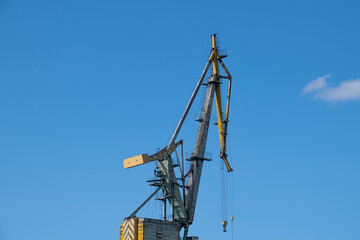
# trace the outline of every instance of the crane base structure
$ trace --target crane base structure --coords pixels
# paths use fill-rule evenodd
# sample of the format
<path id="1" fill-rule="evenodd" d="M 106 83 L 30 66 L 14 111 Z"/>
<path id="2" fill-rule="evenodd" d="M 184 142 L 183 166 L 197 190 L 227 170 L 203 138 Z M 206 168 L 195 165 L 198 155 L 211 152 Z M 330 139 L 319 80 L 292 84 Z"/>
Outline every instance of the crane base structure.
<path id="1" fill-rule="evenodd" d="M 129 239 L 136 240 L 156 240 L 160 239 L 173 240 L 179 240 L 180 236 L 181 224 L 177 222 L 160 220 L 147 218 L 141 218 L 134 217 L 128 218 L 122 223 L 120 230 L 120 240 L 125 240 Z M 191 237 L 187 239 L 192 239 Z"/>
<path id="2" fill-rule="evenodd" d="M 213 102 L 216 102 L 217 124 L 219 133 L 220 147 L 220 157 L 223 161 L 228 173 L 233 171 L 228 161 L 226 151 L 226 141 L 228 133 L 229 112 L 232 78 L 222 59 L 228 56 L 218 51 L 218 40 L 216 34 L 211 35 L 212 45 L 210 56 L 200 77 L 182 116 L 173 134 L 169 144 L 161 150 L 151 155 L 146 154 L 142 154 L 123 160 L 124 168 L 130 168 L 142 165 L 156 160 L 155 179 L 148 181 L 150 185 L 157 188 L 142 204 L 125 219 L 120 228 L 120 240 L 195 240 L 199 237 L 188 236 L 188 231 L 190 226 L 194 220 L 195 211 L 203 165 L 208 159 L 205 152 Z M 191 155 L 187 160 L 191 163 L 190 168 L 185 172 L 184 168 L 183 139 L 175 142 L 177 137 L 198 92 L 201 86 L 206 86 L 206 93 L 203 101 L 202 112 L 200 117 L 196 119 L 199 123 L 194 149 Z M 140 209 L 150 201 L 161 189 L 162 197 L 155 199 L 162 201 L 163 205 L 162 219 L 154 219 L 137 217 L 136 215 Z M 222 107 L 220 87 L 223 79 L 228 80 L 225 115 L 223 114 Z M 212 73 L 204 84 L 204 79 L 211 65 L 212 67 Z M 219 66 L 221 66 L 226 75 L 220 75 Z M 181 147 L 181 161 L 177 152 L 178 147 Z M 170 206 L 170 218 L 167 217 L 167 210 Z M 178 173 L 179 177 L 176 176 L 175 169 Z M 223 218 L 223 223 L 228 221 Z M 226 230 L 226 223 L 223 229 Z"/>

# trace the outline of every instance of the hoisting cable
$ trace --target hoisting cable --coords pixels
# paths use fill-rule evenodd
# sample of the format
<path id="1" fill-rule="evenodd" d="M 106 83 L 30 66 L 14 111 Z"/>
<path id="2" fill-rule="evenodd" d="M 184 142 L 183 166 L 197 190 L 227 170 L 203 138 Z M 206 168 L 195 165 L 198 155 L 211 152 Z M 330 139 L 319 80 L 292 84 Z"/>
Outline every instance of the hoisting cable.
<path id="1" fill-rule="evenodd" d="M 222 135 L 223 133 L 223 149 L 222 147 L 223 156 L 222 157 L 224 161 L 221 161 L 220 169 L 221 173 L 220 172 L 221 178 L 221 205 L 222 219 L 223 231 L 226 232 L 226 227 L 228 218 L 229 208 L 229 196 L 231 201 L 231 196 L 232 192 L 228 193 L 229 187 L 229 178 L 228 173 L 231 173 L 233 171 L 231 167 L 227 158 L 227 142 L 229 110 L 230 97 L 231 87 L 231 76 L 228 71 L 220 57 L 218 60 L 222 67 L 219 71 L 225 72 L 226 76 L 220 73 L 221 79 L 228 79 L 229 83 L 227 88 L 225 87 L 220 88 L 221 94 L 221 102 L 226 102 L 225 115 L 223 111 L 221 114 L 222 118 L 223 130 Z M 233 216 L 231 216 L 231 223 L 233 219 Z M 230 186 L 232 186 L 232 182 L 230 182 Z M 223 81 L 220 82 L 223 84 Z M 231 202 L 230 206 L 231 209 Z"/>
<path id="2" fill-rule="evenodd" d="M 234 239 L 234 215 L 233 217 L 234 211 L 234 184 L 235 180 L 234 179 L 235 177 L 233 172 L 231 172 L 229 178 L 230 192 L 229 196 L 230 212 L 231 218 L 230 216 L 231 224 L 231 230 L 232 240 Z M 231 156 L 231 146 L 229 137 L 228 139 L 229 143 L 228 154 L 229 152 L 230 159 L 232 159 Z"/>
<path id="3" fill-rule="evenodd" d="M 228 202 L 227 198 L 228 194 L 227 189 L 228 189 L 227 172 L 225 165 L 226 164 L 222 161 L 220 161 L 220 172 L 221 196 L 221 217 L 223 229 L 224 232 L 226 232 L 227 223 L 228 215 Z"/>

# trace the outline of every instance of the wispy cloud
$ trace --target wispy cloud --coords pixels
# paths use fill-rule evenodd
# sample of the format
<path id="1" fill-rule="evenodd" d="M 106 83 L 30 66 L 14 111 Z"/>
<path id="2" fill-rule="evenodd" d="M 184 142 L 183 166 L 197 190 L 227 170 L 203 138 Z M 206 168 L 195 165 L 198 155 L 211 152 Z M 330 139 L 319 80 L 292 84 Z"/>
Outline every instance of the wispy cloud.
<path id="1" fill-rule="evenodd" d="M 321 77 L 319 77 L 316 79 L 307 84 L 302 90 L 302 93 L 307 93 L 320 90 L 324 88 L 327 84 L 326 79 L 330 78 L 332 76 L 329 74 L 326 75 Z"/>
<path id="2" fill-rule="evenodd" d="M 345 81 L 340 83 L 338 87 L 325 88 L 324 90 L 319 92 L 315 94 L 314 99 L 318 99 L 331 102 L 332 101 L 338 101 L 336 102 L 354 100 L 360 99 L 360 78 L 358 79 Z"/>
<path id="3" fill-rule="evenodd" d="M 326 80 L 331 76 L 329 74 L 318 78 L 312 81 L 308 84 L 302 89 L 302 93 L 305 94 L 312 92 L 315 92 L 312 99 L 317 100 L 321 100 L 329 102 L 341 102 L 353 100 L 360 100 L 360 78 L 354 80 L 354 79 L 349 80 L 341 82 L 338 86 L 334 87 L 329 87 Z"/>

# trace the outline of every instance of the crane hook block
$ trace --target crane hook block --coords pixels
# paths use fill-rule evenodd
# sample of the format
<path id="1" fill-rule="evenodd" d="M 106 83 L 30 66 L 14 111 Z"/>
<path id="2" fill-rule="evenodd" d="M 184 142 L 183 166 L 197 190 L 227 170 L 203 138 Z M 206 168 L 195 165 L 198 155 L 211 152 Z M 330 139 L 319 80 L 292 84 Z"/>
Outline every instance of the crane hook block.
<path id="1" fill-rule="evenodd" d="M 226 221 L 222 221 L 223 231 L 224 232 L 226 232 L 227 223 L 229 222 Z"/>

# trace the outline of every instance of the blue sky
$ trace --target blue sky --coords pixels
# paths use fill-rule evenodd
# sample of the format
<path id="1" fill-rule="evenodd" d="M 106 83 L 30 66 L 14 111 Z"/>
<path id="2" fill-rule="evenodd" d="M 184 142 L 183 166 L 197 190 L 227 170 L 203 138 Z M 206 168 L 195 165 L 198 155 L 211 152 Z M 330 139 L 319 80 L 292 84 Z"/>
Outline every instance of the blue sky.
<path id="1" fill-rule="evenodd" d="M 332 1 L 96 1 L 67 0 L 61 1 L 14 1 L 2 0 L 0 7 L 0 240 L 118 239 L 120 223 L 154 190 L 144 182 L 152 176 L 153 164 L 127 170 L 122 168 L 122 159 L 141 153 L 151 153 L 167 144 L 206 62 L 210 48 L 210 35 L 218 31 L 222 47 L 228 50 L 229 57 L 224 60 L 234 79 L 230 118 L 229 157 L 235 171 L 233 177 L 234 190 L 234 239 L 261 240 L 317 240 L 360 239 L 360 140 L 359 58 L 360 54 L 360 2 L 356 0 Z M 231 234 L 221 232 L 219 146 L 216 126 L 211 126 L 207 148 L 213 155 L 213 161 L 205 164 L 195 219 L 190 233 L 204 239 L 231 239 Z M 197 126 L 192 117 L 200 111 L 198 98 L 178 139 L 184 139 L 185 151 L 192 151 Z M 140 213 L 150 217 L 158 217 L 159 203 L 152 202 Z"/>

